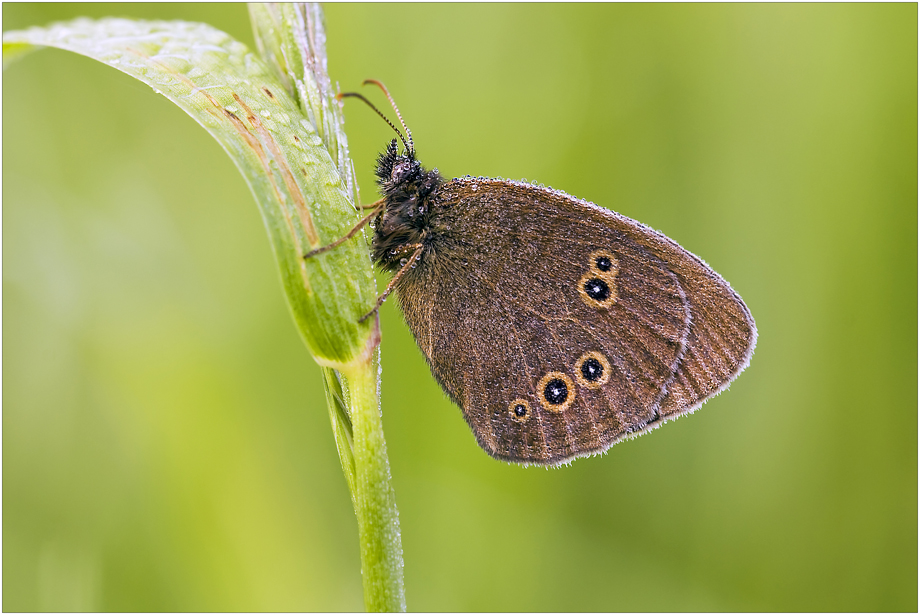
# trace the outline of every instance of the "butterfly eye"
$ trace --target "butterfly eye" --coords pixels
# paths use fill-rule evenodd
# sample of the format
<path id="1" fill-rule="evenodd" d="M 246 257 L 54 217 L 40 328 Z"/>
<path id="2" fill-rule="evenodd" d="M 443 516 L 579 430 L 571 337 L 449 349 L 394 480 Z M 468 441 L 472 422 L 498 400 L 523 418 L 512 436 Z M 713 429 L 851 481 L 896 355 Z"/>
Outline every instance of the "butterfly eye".
<path id="1" fill-rule="evenodd" d="M 404 181 L 409 172 L 410 166 L 406 161 L 401 160 L 395 164 L 391 172 L 391 177 L 392 181 L 396 182 L 400 182 Z"/>
<path id="2" fill-rule="evenodd" d="M 518 398 L 511 402 L 508 407 L 511 418 L 517 422 L 523 423 L 529 419 L 531 415 L 530 405 L 528 401 L 522 398 Z"/>
<path id="3" fill-rule="evenodd" d="M 537 386 L 537 393 L 541 403 L 546 409 L 552 412 L 557 413 L 561 412 L 568 408 L 575 399 L 575 389 L 574 384 L 570 378 L 565 374 L 560 372 L 550 372 L 541 379 Z"/>
<path id="4" fill-rule="evenodd" d="M 610 379 L 611 368 L 610 363 L 604 355 L 598 352 L 588 352 L 581 356 L 576 363 L 574 372 L 579 385 L 588 388 L 595 389 L 606 383 Z"/>

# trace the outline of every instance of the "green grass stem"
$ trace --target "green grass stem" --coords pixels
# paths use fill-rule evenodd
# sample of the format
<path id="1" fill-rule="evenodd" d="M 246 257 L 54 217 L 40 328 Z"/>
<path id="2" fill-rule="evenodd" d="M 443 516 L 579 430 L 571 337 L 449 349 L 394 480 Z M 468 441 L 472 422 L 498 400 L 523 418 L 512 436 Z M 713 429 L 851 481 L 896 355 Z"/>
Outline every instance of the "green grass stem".
<path id="1" fill-rule="evenodd" d="M 38 47 L 55 47 L 91 57 L 142 81 L 186 111 L 220 143 L 242 173 L 258 203 L 280 271 L 282 284 L 298 331 L 323 372 L 327 403 L 338 453 L 357 517 L 366 608 L 373 611 L 405 611 L 401 539 L 380 412 L 377 372 L 379 319 L 358 322 L 376 300 L 376 288 L 364 233 L 323 255 L 305 260 L 303 254 L 345 235 L 357 220 L 357 187 L 345 137 L 341 109 L 326 72 L 325 35 L 322 11 L 318 4 L 251 5 L 250 11 L 261 55 L 257 55 L 222 31 L 201 23 L 141 21 L 122 19 L 80 20 L 3 34 L 3 68 Z"/>

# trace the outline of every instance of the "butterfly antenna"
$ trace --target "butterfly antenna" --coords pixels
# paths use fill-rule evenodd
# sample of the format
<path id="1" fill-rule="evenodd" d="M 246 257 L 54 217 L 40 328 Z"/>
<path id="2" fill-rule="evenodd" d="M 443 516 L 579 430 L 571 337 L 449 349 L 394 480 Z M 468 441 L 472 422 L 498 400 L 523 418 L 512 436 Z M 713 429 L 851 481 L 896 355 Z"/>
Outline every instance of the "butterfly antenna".
<path id="1" fill-rule="evenodd" d="M 354 97 L 359 99 L 366 103 L 370 107 L 395 131 L 408 151 L 412 151 L 414 154 L 414 149 L 411 145 L 411 135 L 409 135 L 409 141 L 407 142 L 403 135 L 395 125 L 365 97 L 358 93 L 352 92 L 338 93 L 336 98 L 340 100 L 349 97 Z"/>
<path id="2" fill-rule="evenodd" d="M 408 128 L 402 117 L 394 100 L 383 83 L 377 80 L 369 79 L 364 81 L 362 85 L 373 84 L 379 87 L 383 92 L 389 101 L 405 131 L 409 144 L 409 149 L 413 155 L 415 153 L 413 140 L 412 139 L 411 132 Z"/>

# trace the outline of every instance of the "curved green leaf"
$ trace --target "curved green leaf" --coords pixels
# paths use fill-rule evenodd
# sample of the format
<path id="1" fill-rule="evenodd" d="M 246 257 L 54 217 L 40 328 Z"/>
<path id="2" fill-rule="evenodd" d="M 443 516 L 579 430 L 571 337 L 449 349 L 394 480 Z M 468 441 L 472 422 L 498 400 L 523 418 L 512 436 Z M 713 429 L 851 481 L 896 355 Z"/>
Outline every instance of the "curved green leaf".
<path id="1" fill-rule="evenodd" d="M 251 11 L 263 62 L 226 34 L 203 24 L 179 22 L 141 22 L 118 19 L 84 20 L 4 34 L 4 65 L 40 46 L 53 46 L 90 56 L 147 83 L 185 110 L 220 142 L 242 172 L 257 199 L 272 242 L 291 309 L 304 339 L 322 369 L 336 444 L 358 519 L 366 604 L 371 611 L 405 610 L 402 553 L 398 519 L 380 417 L 376 350 L 380 337 L 376 318 L 362 326 L 357 322 L 375 300 L 376 291 L 366 245 L 357 238 L 333 251 L 305 261 L 302 254 L 344 235 L 358 218 L 352 204 L 357 201 L 357 186 L 344 132 L 342 115 L 326 71 L 325 40 L 321 9 L 315 4 L 252 5 Z"/>
<path id="2" fill-rule="evenodd" d="M 358 218 L 350 198 L 350 190 L 313 125 L 271 69 L 248 48 L 225 33 L 204 24 L 181 22 L 149 22 L 120 19 L 80 20 L 4 34 L 4 61 L 20 56 L 34 46 L 56 47 L 92 57 L 143 81 L 182 108 L 218 140 L 242 172 L 258 202 L 282 275 L 282 280 L 297 326 L 318 363 L 337 368 L 367 360 L 379 337 L 375 318 L 359 324 L 357 320 L 373 306 L 375 291 L 371 264 L 361 235 L 339 248 L 307 261 L 301 255 L 344 235 Z"/>
<path id="3" fill-rule="evenodd" d="M 327 400 L 338 452 L 349 486 L 358 523 L 365 599 L 369 611 L 406 611 L 403 577 L 403 563 L 399 521 L 388 461 L 379 405 L 379 391 L 377 377 L 377 358 L 375 354 L 362 368 L 340 373 L 328 368 L 323 369 Z M 257 45 L 263 57 L 298 103 L 302 111 L 316 128 L 357 202 L 357 186 L 343 128 L 344 120 L 326 68 L 325 33 L 322 10 L 317 3 L 254 3 L 249 5 Z"/>

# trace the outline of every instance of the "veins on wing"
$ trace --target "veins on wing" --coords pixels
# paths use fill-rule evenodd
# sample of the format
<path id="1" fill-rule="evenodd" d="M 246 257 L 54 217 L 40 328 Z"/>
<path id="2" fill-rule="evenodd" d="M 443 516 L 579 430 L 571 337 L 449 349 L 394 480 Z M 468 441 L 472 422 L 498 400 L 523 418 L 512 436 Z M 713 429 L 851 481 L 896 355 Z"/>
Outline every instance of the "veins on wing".
<path id="1" fill-rule="evenodd" d="M 501 309 L 505 312 L 510 329 L 510 333 L 509 337 L 513 337 L 516 342 L 513 346 L 517 348 L 522 363 L 525 367 L 526 371 L 526 376 L 531 383 L 536 382 L 536 378 L 532 371 L 531 366 L 527 360 L 526 354 L 523 346 L 520 342 L 520 338 L 512 315 L 504 305 L 500 304 Z M 547 440 L 546 434 L 543 423 L 543 416 L 541 412 L 537 412 L 535 417 L 538 422 L 540 436 L 544 454 L 548 453 L 546 444 Z"/>

